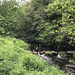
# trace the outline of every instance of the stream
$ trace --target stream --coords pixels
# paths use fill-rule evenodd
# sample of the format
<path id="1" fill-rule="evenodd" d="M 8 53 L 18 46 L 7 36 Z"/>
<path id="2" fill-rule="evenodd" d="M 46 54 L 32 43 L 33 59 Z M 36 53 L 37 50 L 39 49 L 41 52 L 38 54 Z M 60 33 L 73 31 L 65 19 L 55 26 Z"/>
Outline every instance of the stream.
<path id="1" fill-rule="evenodd" d="M 42 58 L 48 62 L 50 64 L 54 66 L 58 66 L 60 70 L 66 71 L 65 72 L 70 74 L 71 75 L 71 74 L 75 75 L 75 59 L 74 62 L 71 62 L 69 61 L 71 57 L 71 55 L 61 56 L 60 55 L 55 53 L 51 54 L 39 53 L 38 51 L 38 56 Z"/>

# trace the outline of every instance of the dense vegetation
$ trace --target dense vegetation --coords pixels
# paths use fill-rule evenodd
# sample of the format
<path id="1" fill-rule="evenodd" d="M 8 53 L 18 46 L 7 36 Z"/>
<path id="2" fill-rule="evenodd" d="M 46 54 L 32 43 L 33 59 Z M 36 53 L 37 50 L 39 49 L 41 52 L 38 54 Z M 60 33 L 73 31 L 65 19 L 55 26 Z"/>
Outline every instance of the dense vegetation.
<path id="1" fill-rule="evenodd" d="M 32 0 L 25 2 L 25 0 L 21 0 L 21 2 L 17 2 L 16 0 L 0 0 L 0 75 L 67 75 L 52 66 L 48 66 L 50 65 L 46 63 L 47 62 L 34 55 L 28 51 L 27 51 L 29 44 L 31 50 L 57 50 L 55 51 L 64 50 L 75 50 L 75 1 L 73 0 Z M 11 37 L 6 37 L 9 36 Z M 15 39 L 18 38 L 20 39 Z M 15 37 L 17 38 L 14 38 Z"/>
<path id="2" fill-rule="evenodd" d="M 41 47 L 46 47 L 42 49 L 47 49 L 47 47 L 49 51 L 50 49 L 57 50 L 74 50 L 75 48 L 75 12 L 74 14 L 75 10 L 75 6 L 74 2 L 75 2 L 74 0 L 48 0 L 49 1 L 45 0 L 41 0 L 43 1 L 38 0 L 34 1 L 35 0 L 31 0 L 25 7 L 25 12 L 28 14 L 25 14 L 25 16 L 26 26 L 24 26 L 28 29 L 24 29 L 28 32 L 25 32 L 27 41 L 34 44 L 38 45 L 38 43 L 41 44 Z"/>
<path id="3" fill-rule="evenodd" d="M 47 62 L 43 60 L 40 58 L 39 60 L 39 57 L 35 55 L 34 55 L 30 52 L 26 50 L 28 45 L 24 42 L 25 41 L 20 40 L 10 37 L 0 37 L 0 75 L 67 75 L 65 74 L 57 69 L 57 68 L 52 67 L 54 66 L 49 66 L 49 64 L 45 63 Z"/>
<path id="4" fill-rule="evenodd" d="M 32 49 L 47 50 L 57 50 L 55 51 L 64 50 L 74 50 L 75 48 L 75 1 L 73 0 L 31 0 L 27 2 L 25 2 L 23 1 L 25 0 L 21 0 L 24 2 L 17 2 L 15 1 L 17 0 L 13 0 L 7 1 L 9 0 L 3 0 L 2 2 L 1 0 L 0 7 L 0 35 L 6 35 L 15 36 L 19 38 L 21 38 L 25 41 L 31 45 L 31 49 L 34 50 Z"/>

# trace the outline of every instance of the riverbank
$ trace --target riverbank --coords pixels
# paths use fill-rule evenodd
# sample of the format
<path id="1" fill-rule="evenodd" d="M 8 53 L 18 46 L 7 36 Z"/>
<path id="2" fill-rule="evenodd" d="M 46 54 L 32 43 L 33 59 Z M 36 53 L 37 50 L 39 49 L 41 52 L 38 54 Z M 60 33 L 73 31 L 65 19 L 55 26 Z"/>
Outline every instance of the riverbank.
<path id="1" fill-rule="evenodd" d="M 36 55 L 33 54 L 29 51 L 27 51 L 27 45 L 28 47 L 27 43 L 23 42 L 25 41 L 20 40 L 10 37 L 0 37 L 0 75 L 68 75 L 68 74 L 61 71 L 59 71 L 57 67 L 55 69 L 55 67 L 48 64 L 48 62 L 47 64 L 45 60 L 43 60 Z"/>

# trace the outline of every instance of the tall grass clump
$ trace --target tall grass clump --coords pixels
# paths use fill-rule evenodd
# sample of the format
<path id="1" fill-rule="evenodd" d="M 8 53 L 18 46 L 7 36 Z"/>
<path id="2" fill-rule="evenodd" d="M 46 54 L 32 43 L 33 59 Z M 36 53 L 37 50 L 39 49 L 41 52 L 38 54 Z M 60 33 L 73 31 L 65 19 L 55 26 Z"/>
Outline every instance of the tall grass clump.
<path id="1" fill-rule="evenodd" d="M 26 50 L 28 46 L 24 41 L 9 37 L 0 37 L 0 75 L 68 75 L 63 73 L 65 72 L 61 72 L 56 68 L 55 68 L 52 66 L 51 66 L 48 64 L 43 60 L 38 57 L 39 56 L 34 55 L 28 51 Z"/>

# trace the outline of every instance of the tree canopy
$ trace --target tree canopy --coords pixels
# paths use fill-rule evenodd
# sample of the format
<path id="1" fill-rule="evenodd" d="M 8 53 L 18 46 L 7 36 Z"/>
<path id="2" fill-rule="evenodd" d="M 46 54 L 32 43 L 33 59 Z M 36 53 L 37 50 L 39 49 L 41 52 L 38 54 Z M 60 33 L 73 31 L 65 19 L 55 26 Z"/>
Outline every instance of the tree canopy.
<path id="1" fill-rule="evenodd" d="M 19 4 L 16 0 L 12 0 L 8 1 L 9 0 L 3 0 L 3 1 L 0 5 L 0 35 L 13 35 L 11 36 L 19 35 L 19 36 L 24 38 L 22 39 L 28 43 L 33 44 L 37 46 L 43 47 L 43 49 L 47 49 L 48 48 L 49 50 L 52 49 L 59 51 L 60 50 L 74 50 L 75 48 L 75 1 L 73 0 L 32 0 L 22 3 L 24 4 Z M 39 49 L 39 47 L 35 47 L 35 49 Z"/>
<path id="2" fill-rule="evenodd" d="M 22 23 L 23 19 L 22 18 L 21 8 L 18 3 L 18 2 L 15 1 L 17 0 L 13 0 L 7 1 L 9 0 L 4 0 L 0 6 L 0 19 L 1 17 L 0 21 L 0 25 L 1 31 L 0 29 L 0 34 L 11 35 L 15 35 L 16 34 L 18 30 L 20 30 Z"/>

